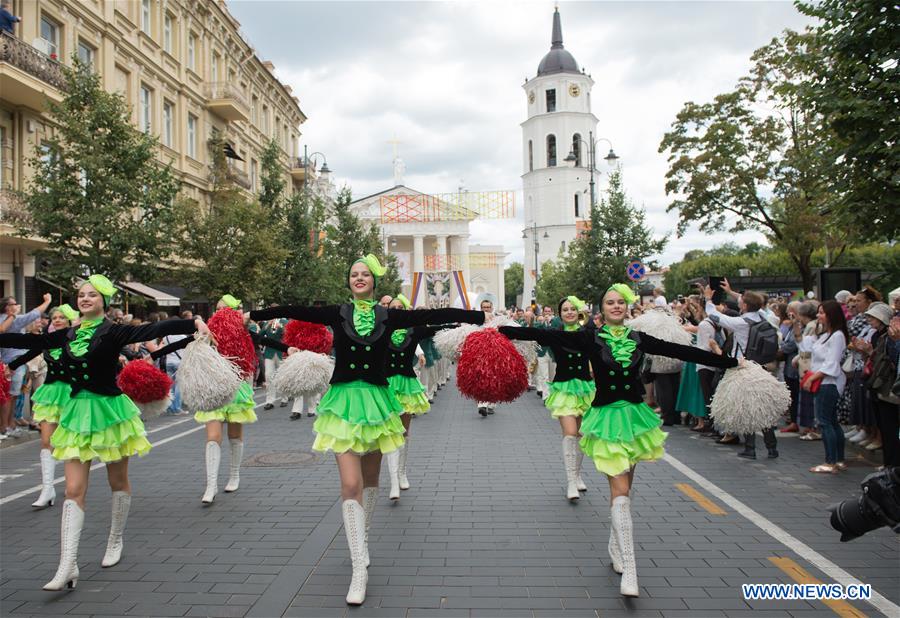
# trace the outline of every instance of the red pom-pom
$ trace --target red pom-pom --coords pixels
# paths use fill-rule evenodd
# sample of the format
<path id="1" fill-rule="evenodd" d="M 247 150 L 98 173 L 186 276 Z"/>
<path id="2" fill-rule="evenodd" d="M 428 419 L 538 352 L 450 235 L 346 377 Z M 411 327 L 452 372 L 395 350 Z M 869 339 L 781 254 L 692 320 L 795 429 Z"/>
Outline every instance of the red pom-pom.
<path id="1" fill-rule="evenodd" d="M 10 380 L 6 376 L 6 366 L 0 361 L 0 404 L 4 404 L 11 398 L 9 393 L 11 384 Z"/>
<path id="2" fill-rule="evenodd" d="M 125 365 L 117 377 L 117 386 L 136 403 L 143 404 L 164 400 L 168 395 L 173 383 L 167 374 L 155 366 L 143 360 L 134 360 Z"/>
<path id="3" fill-rule="evenodd" d="M 290 347 L 294 347 L 300 350 L 306 350 L 321 354 L 330 354 L 333 343 L 333 335 L 325 325 L 296 320 L 290 320 L 284 329 L 283 342 Z"/>
<path id="4" fill-rule="evenodd" d="M 225 307 L 216 311 L 208 322 L 208 327 L 215 337 L 217 352 L 227 358 L 239 368 L 245 378 L 253 375 L 258 364 L 258 360 L 255 348 L 251 338 L 245 327 L 242 312 Z"/>
<path id="5" fill-rule="evenodd" d="M 463 396 L 482 402 L 511 402 L 527 390 L 528 383 L 526 362 L 510 341 L 495 329 L 487 328 L 471 334 L 466 338 L 461 350 L 457 370 L 457 385 Z"/>

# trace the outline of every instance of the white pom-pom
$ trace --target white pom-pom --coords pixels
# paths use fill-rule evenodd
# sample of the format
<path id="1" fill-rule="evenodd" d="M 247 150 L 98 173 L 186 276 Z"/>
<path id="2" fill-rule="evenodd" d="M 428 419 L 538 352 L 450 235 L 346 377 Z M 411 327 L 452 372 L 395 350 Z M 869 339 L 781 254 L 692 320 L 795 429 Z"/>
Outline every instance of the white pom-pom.
<path id="1" fill-rule="evenodd" d="M 692 345 L 692 339 L 691 334 L 685 331 L 677 318 L 663 309 L 659 308 L 648 311 L 634 319 L 629 321 L 628 325 L 635 331 L 645 333 L 651 336 L 664 341 L 684 345 Z M 651 372 L 661 374 L 676 373 L 682 369 L 683 362 L 679 360 L 655 355 L 647 355 L 651 362 Z"/>
<path id="2" fill-rule="evenodd" d="M 141 412 L 141 418 L 145 420 L 159 416 L 165 412 L 169 407 L 172 401 L 170 393 L 167 397 L 161 400 L 145 403 L 135 403 Z"/>
<path id="3" fill-rule="evenodd" d="M 274 379 L 275 388 L 280 395 L 290 398 L 298 397 L 311 393 L 321 392 L 328 385 L 334 370 L 334 360 L 329 356 L 309 351 L 299 351 L 286 358 L 279 368 Z"/>
<path id="4" fill-rule="evenodd" d="M 182 396 L 183 406 L 191 412 L 215 410 L 231 403 L 242 382 L 240 371 L 236 366 L 213 349 L 206 338 L 200 338 L 186 346 L 178 372 L 178 381 Z"/>
<path id="5" fill-rule="evenodd" d="M 479 330 L 479 326 L 468 324 L 464 324 L 455 328 L 442 330 L 435 334 L 434 339 L 434 343 L 439 352 L 442 357 L 454 362 L 458 360 L 462 345 L 468 335 Z"/>
<path id="6" fill-rule="evenodd" d="M 787 386 L 759 365 L 747 360 L 745 365 L 727 370 L 717 387 L 711 403 L 711 416 L 719 430 L 735 434 L 748 434 L 775 426 L 790 406 L 790 394 Z"/>

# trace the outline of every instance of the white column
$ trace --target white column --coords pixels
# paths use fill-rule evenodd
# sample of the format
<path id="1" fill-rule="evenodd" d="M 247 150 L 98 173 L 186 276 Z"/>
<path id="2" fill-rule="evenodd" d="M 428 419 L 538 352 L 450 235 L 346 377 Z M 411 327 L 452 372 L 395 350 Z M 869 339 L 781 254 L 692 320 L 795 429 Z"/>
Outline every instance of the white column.
<path id="1" fill-rule="evenodd" d="M 418 234 L 413 236 L 413 272 L 424 272 L 424 235 Z"/>
<path id="2" fill-rule="evenodd" d="M 505 266 L 502 255 L 497 255 L 497 268 L 499 287 L 497 295 L 498 300 L 496 309 L 502 308 L 506 309 L 505 296 Z"/>
<path id="3" fill-rule="evenodd" d="M 535 285 L 535 279 L 532 273 L 535 269 L 534 239 L 533 237 L 534 229 L 531 227 L 525 227 L 524 232 L 525 237 L 523 240 L 524 255 L 523 292 L 521 304 L 524 305 L 530 303 Z"/>

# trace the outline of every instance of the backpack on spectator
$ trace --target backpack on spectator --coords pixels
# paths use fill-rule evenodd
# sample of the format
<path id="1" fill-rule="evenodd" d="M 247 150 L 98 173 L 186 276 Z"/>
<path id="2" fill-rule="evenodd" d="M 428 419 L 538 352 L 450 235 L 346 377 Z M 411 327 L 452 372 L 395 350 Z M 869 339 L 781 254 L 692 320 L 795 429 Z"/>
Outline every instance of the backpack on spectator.
<path id="1" fill-rule="evenodd" d="M 744 357 L 761 365 L 765 365 L 775 362 L 779 348 L 778 337 L 778 332 L 774 326 L 767 320 L 763 319 L 756 323 L 744 317 L 749 326 L 749 331 L 746 349 L 744 351 Z"/>

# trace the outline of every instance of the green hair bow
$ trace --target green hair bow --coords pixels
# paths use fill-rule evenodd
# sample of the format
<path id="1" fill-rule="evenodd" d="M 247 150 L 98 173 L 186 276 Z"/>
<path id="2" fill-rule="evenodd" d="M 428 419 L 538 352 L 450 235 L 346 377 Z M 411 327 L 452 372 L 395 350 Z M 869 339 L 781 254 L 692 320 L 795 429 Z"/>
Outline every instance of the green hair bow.
<path id="1" fill-rule="evenodd" d="M 620 294 L 629 306 L 637 300 L 637 297 L 627 284 L 619 283 L 615 283 L 609 287 L 607 291 L 614 291 Z"/>
<path id="2" fill-rule="evenodd" d="M 108 278 L 99 274 L 95 274 L 88 277 L 87 282 L 94 287 L 96 291 L 104 297 L 106 304 L 108 304 L 116 292 L 116 288 Z"/>
<path id="3" fill-rule="evenodd" d="M 232 309 L 236 309 L 241 306 L 241 301 L 233 296 L 229 294 L 225 294 L 220 299 L 226 306 Z"/>
<path id="4" fill-rule="evenodd" d="M 411 304 L 409 300 L 401 293 L 396 296 L 395 299 L 399 301 L 404 307 L 407 310 L 411 308 Z"/>
<path id="5" fill-rule="evenodd" d="M 68 304 L 63 304 L 58 307 L 54 308 L 50 313 L 51 317 L 57 311 L 61 313 L 71 322 L 78 318 L 79 313 Z"/>
<path id="6" fill-rule="evenodd" d="M 577 311 L 582 312 L 586 307 L 586 303 L 577 297 L 577 296 L 571 295 L 566 297 L 566 300 L 572 304 L 576 309 Z"/>
<path id="7" fill-rule="evenodd" d="M 353 262 L 353 264 L 362 263 L 366 265 L 377 282 L 377 279 L 385 275 L 387 269 L 383 266 L 375 255 L 370 253 L 363 257 L 359 258 Z"/>

